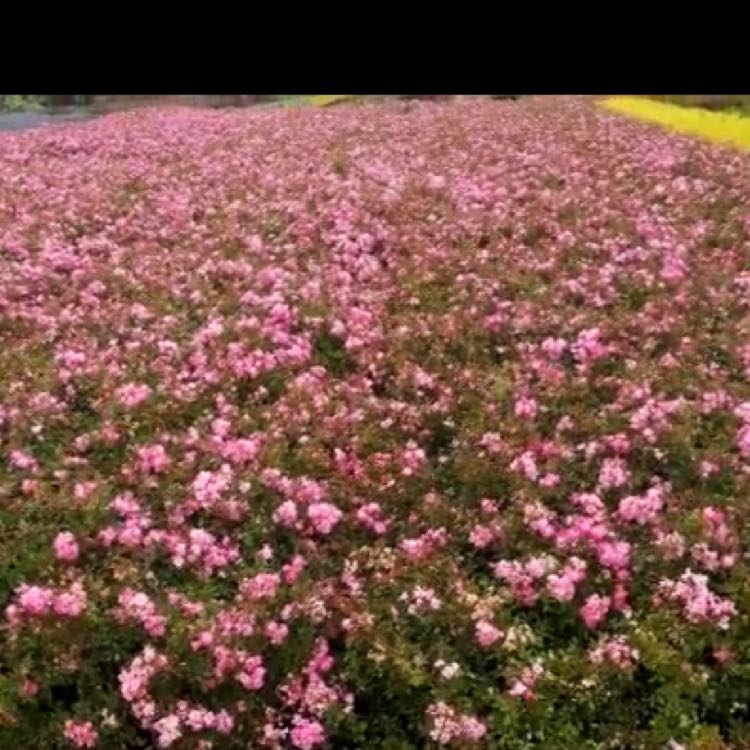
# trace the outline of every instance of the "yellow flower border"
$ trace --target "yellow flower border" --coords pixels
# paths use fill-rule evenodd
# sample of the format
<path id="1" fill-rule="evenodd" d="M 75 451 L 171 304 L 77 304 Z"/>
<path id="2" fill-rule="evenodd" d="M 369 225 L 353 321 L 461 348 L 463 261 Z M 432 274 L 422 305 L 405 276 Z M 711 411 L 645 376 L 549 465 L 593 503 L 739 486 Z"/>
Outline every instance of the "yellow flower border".
<path id="1" fill-rule="evenodd" d="M 301 95 L 297 96 L 284 96 L 279 98 L 278 104 L 289 107 L 305 106 L 322 107 L 326 107 L 341 103 L 355 100 L 357 97 L 353 95 Z"/>
<path id="2" fill-rule="evenodd" d="M 323 107 L 353 99 L 353 95 L 315 95 L 307 97 L 308 103 L 318 107 Z"/>
<path id="3" fill-rule="evenodd" d="M 661 125 L 674 131 L 700 137 L 712 142 L 731 146 L 750 151 L 750 117 L 728 112 L 716 112 L 694 107 L 685 107 L 639 97 L 613 96 L 598 102 L 601 106 L 612 112 L 631 116 L 640 120 Z"/>

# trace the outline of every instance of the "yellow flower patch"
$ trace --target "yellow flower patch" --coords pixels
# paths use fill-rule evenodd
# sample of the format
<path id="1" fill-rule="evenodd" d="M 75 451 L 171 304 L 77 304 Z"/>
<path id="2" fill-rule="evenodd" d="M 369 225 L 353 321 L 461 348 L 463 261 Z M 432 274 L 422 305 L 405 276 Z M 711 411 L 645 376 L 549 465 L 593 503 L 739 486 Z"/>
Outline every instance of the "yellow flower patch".
<path id="1" fill-rule="evenodd" d="M 639 97 L 616 96 L 600 101 L 601 106 L 613 112 L 628 115 L 644 121 L 661 125 L 674 131 L 700 137 L 713 142 L 750 150 L 750 117 L 728 112 L 716 112 L 694 107 L 684 107 Z"/>
<path id="2" fill-rule="evenodd" d="M 311 104 L 318 107 L 325 107 L 354 98 L 350 95 L 313 95 L 307 97 L 307 103 Z"/>

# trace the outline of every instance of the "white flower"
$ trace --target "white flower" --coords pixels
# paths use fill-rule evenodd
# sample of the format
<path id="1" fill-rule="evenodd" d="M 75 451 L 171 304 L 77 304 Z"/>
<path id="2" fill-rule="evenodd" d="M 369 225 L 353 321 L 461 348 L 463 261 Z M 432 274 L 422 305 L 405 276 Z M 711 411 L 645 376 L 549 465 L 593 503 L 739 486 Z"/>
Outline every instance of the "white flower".
<path id="1" fill-rule="evenodd" d="M 455 662 L 447 663 L 443 659 L 439 659 L 434 662 L 434 667 L 443 679 L 452 679 L 460 674 L 462 670 L 459 664 Z"/>

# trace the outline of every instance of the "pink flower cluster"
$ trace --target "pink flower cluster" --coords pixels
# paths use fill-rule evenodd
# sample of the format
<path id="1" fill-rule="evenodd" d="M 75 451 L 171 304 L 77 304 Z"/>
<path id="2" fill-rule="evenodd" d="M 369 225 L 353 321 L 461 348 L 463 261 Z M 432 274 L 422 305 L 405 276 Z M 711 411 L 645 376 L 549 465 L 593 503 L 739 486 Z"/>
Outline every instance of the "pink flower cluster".
<path id="1" fill-rule="evenodd" d="M 523 698 L 526 700 L 532 700 L 536 697 L 534 692 L 534 688 L 538 681 L 545 675 L 545 671 L 541 664 L 535 663 L 530 666 L 523 669 L 520 676 L 513 681 L 508 691 L 511 696 L 518 698 Z"/>
<path id="2" fill-rule="evenodd" d="M 138 622 L 150 636 L 155 637 L 163 636 L 166 631 L 167 618 L 158 612 L 155 604 L 146 593 L 127 588 L 118 595 L 118 606 L 115 615 L 121 622 L 132 621 Z"/>
<path id="3" fill-rule="evenodd" d="M 79 553 L 79 548 L 75 536 L 70 532 L 58 532 L 53 543 L 53 548 L 55 556 L 58 560 L 66 562 L 74 562 L 78 559 Z"/>
<path id="4" fill-rule="evenodd" d="M 91 721 L 80 722 L 69 719 L 65 721 L 63 729 L 63 736 L 75 746 L 79 748 L 93 748 L 97 746 L 98 734 Z"/>
<path id="5" fill-rule="evenodd" d="M 677 580 L 663 579 L 659 584 L 658 590 L 655 596 L 657 601 L 664 600 L 677 603 L 688 621 L 694 623 L 706 623 L 713 624 L 721 630 L 729 629 L 730 622 L 737 613 L 737 608 L 734 602 L 711 591 L 708 585 L 708 579 L 706 575 L 695 573 L 688 568 Z"/>
<path id="6" fill-rule="evenodd" d="M 33 585 L 22 584 L 17 590 L 14 602 L 6 606 L 6 619 L 9 625 L 15 627 L 19 626 L 26 620 L 36 620 L 46 617 L 76 618 L 82 615 L 87 605 L 87 595 L 82 583 L 76 581 L 71 584 L 68 589 L 55 589 Z"/>
<path id="7" fill-rule="evenodd" d="M 431 728 L 429 734 L 431 739 L 441 745 L 448 745 L 456 743 L 475 743 L 481 740 L 486 734 L 486 725 L 474 716 L 460 713 L 454 708 L 442 701 L 428 706 L 426 713 L 431 722 Z"/>
<path id="8" fill-rule="evenodd" d="M 638 650 L 633 648 L 626 636 L 611 636 L 613 637 L 604 638 L 593 648 L 589 652 L 589 658 L 593 664 L 602 664 L 607 663 L 621 669 L 626 669 L 632 667 L 639 659 L 640 655 Z"/>

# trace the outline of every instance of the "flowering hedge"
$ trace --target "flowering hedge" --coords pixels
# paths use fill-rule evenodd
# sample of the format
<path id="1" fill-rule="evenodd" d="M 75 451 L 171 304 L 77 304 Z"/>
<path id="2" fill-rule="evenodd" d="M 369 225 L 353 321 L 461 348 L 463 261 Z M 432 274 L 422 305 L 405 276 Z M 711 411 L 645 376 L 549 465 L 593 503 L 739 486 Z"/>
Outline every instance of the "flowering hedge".
<path id="1" fill-rule="evenodd" d="M 5 618 L 0 667 L 0 746 L 4 748 L 431 748 L 747 748 L 750 647 L 747 499 L 750 481 L 750 164 L 749 158 L 611 115 L 585 100 L 528 98 L 519 103 L 485 101 L 228 112 L 163 109 L 111 115 L 91 121 L 0 138 L 0 591 Z"/>

